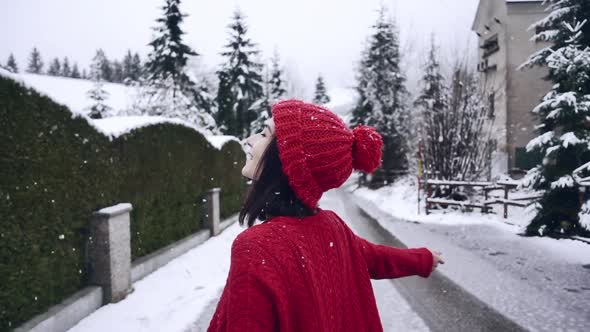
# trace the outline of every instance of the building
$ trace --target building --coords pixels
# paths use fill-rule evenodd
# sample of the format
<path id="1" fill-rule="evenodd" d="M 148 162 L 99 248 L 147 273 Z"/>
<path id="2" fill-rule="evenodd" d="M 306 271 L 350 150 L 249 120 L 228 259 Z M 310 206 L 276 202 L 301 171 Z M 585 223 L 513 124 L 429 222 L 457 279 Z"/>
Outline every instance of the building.
<path id="1" fill-rule="evenodd" d="M 531 111 L 541 100 L 551 87 L 550 82 L 545 81 L 546 68 L 534 68 L 518 70 L 519 66 L 525 62 L 531 54 L 540 49 L 548 46 L 548 44 L 530 40 L 536 31 L 528 29 L 534 23 L 548 15 L 542 1 L 504 0 L 480 0 L 472 29 L 477 34 L 479 43 L 478 62 L 478 69 L 489 107 L 489 116 L 493 129 L 491 134 L 495 146 L 492 155 L 492 177 L 501 174 L 509 173 L 514 176 L 520 175 L 537 163 L 539 157 L 525 151 L 526 144 L 536 136 L 535 126 L 539 122 Z"/>

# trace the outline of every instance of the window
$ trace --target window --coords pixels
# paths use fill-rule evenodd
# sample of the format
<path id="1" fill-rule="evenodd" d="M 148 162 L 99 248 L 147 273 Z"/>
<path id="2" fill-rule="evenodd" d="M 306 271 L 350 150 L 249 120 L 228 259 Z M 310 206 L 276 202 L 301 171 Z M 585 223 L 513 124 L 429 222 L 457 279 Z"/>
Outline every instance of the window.
<path id="1" fill-rule="evenodd" d="M 483 57 L 487 57 L 496 52 L 501 48 L 499 48 L 498 35 L 496 34 L 492 36 L 485 40 L 482 46 L 480 46 L 483 50 Z"/>
<path id="2" fill-rule="evenodd" d="M 495 117 L 495 93 L 493 92 L 489 94 L 488 101 L 488 118 L 492 118 Z"/>
<path id="3" fill-rule="evenodd" d="M 542 155 L 537 151 L 526 152 L 526 148 L 522 147 L 516 147 L 515 150 L 514 167 L 520 169 L 524 170 L 528 170 L 532 168 L 541 163 L 542 159 Z"/>

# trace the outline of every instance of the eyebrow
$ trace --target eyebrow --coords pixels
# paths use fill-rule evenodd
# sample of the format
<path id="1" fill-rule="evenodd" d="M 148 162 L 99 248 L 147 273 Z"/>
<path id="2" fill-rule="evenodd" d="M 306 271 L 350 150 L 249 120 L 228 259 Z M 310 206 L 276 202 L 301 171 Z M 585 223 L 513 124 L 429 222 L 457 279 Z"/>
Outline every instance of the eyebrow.
<path id="1" fill-rule="evenodd" d="M 264 129 L 263 127 L 263 132 L 266 128 L 270 134 L 274 134 L 273 133 L 271 129 L 268 125 L 269 124 L 265 124 Z"/>

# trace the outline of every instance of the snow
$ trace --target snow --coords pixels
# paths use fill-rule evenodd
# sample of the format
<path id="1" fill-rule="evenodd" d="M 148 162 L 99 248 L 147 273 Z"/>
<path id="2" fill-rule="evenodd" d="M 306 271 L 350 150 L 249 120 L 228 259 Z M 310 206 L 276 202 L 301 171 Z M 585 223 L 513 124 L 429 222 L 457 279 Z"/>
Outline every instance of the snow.
<path id="1" fill-rule="evenodd" d="M 229 270 L 231 244 L 235 238 L 243 229 L 236 223 L 217 236 L 210 239 L 201 245 L 184 254 L 133 285 L 134 291 L 123 301 L 102 307 L 70 329 L 69 332 L 120 331 L 139 331 L 146 332 L 175 331 L 182 332 L 190 328 L 199 318 L 203 310 L 218 297 L 225 283 Z"/>
<path id="2" fill-rule="evenodd" d="M 573 145 L 579 144 L 583 142 L 583 141 L 578 138 L 573 132 L 567 132 L 560 137 L 561 142 L 562 140 L 563 147 L 568 148 L 568 146 Z"/>
<path id="3" fill-rule="evenodd" d="M 129 211 L 132 210 L 132 205 L 129 203 L 120 203 L 113 206 L 108 207 L 100 209 L 97 213 L 107 214 L 111 215 L 123 210 Z"/>
<path id="4" fill-rule="evenodd" d="M 529 152 L 548 143 L 549 142 L 553 139 L 554 135 L 553 131 L 549 131 L 547 132 L 534 138 L 527 144 L 526 148 L 527 152 Z"/>
<path id="5" fill-rule="evenodd" d="M 32 74 L 25 73 L 21 74 L 14 74 L 0 68 L 0 75 L 14 80 L 29 88 L 33 89 L 60 104 L 64 105 L 71 111 L 73 117 L 82 117 L 92 126 L 111 140 L 139 128 L 157 124 L 168 123 L 181 125 L 194 130 L 204 135 L 211 145 L 220 150 L 226 142 L 235 141 L 240 142 L 237 138 L 230 136 L 215 136 L 182 119 L 157 116 L 116 116 L 94 120 L 87 117 L 88 110 L 86 109 L 92 102 L 87 96 L 87 92 L 93 87 L 93 82 L 87 80 Z M 135 89 L 121 84 L 111 83 L 104 83 L 104 89 L 110 94 L 106 102 L 116 112 L 123 112 L 129 108 L 136 92 Z"/>
<path id="6" fill-rule="evenodd" d="M 328 96 L 330 97 L 330 101 L 324 105 L 328 109 L 337 114 L 342 118 L 345 123 L 348 123 L 348 121 L 351 116 L 351 112 L 357 102 L 358 96 L 357 92 L 352 88 L 333 88 L 328 91 Z"/>
<path id="7" fill-rule="evenodd" d="M 72 112 L 82 114 L 89 114 L 87 108 L 92 105 L 92 101 L 88 97 L 87 93 L 94 87 L 94 83 L 88 80 L 24 73 L 13 74 L 13 76 L 26 83 L 26 85 L 49 97 L 58 103 L 67 106 Z M 122 84 L 103 82 L 103 88 L 108 94 L 105 104 L 112 108 L 114 112 L 119 112 L 127 110 L 131 107 L 133 99 L 134 88 Z"/>
<path id="8" fill-rule="evenodd" d="M 442 252 L 447 264 L 438 269 L 440 273 L 500 313 L 531 331 L 585 331 L 590 323 L 590 301 L 585 290 L 590 289 L 588 271 L 590 264 L 590 245 L 576 240 L 539 237 L 521 237 L 516 234 L 532 217 L 533 209 L 510 208 L 507 221 L 498 215 L 483 215 L 479 213 L 462 213 L 455 211 L 435 212 L 428 216 L 417 213 L 416 188 L 411 178 L 404 178 L 393 185 L 376 190 L 349 188 L 353 191 L 355 202 L 392 234 L 410 247 L 428 247 Z"/>

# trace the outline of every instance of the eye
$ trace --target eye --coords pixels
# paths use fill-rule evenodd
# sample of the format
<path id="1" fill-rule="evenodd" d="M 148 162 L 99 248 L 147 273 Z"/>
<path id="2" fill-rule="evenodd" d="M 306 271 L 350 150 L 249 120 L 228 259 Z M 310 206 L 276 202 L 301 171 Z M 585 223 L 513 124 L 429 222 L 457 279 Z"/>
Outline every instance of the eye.
<path id="1" fill-rule="evenodd" d="M 264 131 L 259 134 L 263 137 L 266 137 L 266 133 Z"/>

